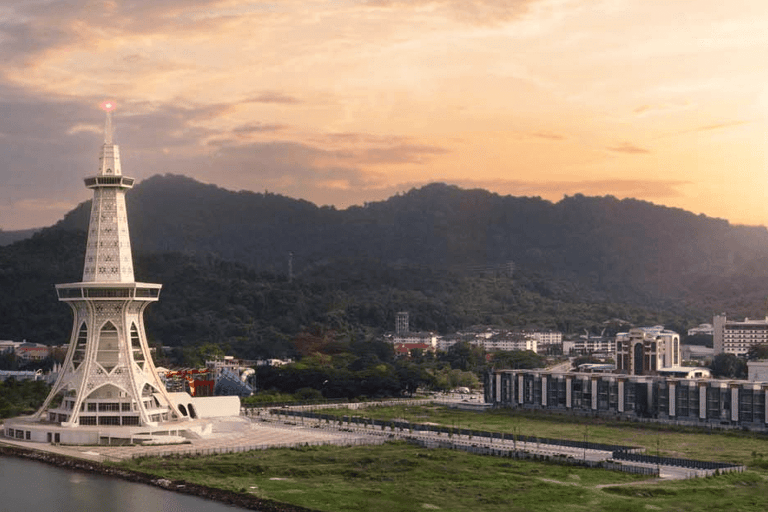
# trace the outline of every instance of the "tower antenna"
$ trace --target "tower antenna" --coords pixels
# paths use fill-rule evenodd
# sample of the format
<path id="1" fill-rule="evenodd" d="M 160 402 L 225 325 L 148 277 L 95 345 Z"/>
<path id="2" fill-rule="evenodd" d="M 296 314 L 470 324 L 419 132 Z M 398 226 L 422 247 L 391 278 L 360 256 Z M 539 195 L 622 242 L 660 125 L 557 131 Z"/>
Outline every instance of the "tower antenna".
<path id="1" fill-rule="evenodd" d="M 105 111 L 106 115 L 105 127 L 104 134 L 104 144 L 113 144 L 112 112 L 116 107 L 116 102 L 109 100 L 105 100 L 107 101 L 102 102 L 100 106 Z"/>

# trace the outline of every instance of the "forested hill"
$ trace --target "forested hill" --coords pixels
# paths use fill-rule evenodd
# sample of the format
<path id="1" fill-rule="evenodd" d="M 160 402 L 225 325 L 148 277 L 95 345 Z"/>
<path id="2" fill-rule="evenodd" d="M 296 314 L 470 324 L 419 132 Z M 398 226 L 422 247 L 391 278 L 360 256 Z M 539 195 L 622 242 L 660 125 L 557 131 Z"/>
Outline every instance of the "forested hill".
<path id="1" fill-rule="evenodd" d="M 29 229 L 21 230 L 5 231 L 0 228 L 0 246 L 7 245 L 17 241 L 26 239 L 30 237 L 40 229 Z"/>
<path id="2" fill-rule="evenodd" d="M 155 176 L 137 185 L 127 196 L 137 280 L 163 283 L 162 299 L 147 311 L 147 328 L 150 338 L 164 344 L 227 343 L 242 357 L 279 356 L 312 351 L 315 345 L 393 329 L 396 311 L 410 311 L 412 328 L 449 333 L 475 324 L 558 329 L 567 333 L 600 332 L 609 320 L 620 319 L 639 326 L 660 323 L 682 332 L 724 310 L 731 316 L 765 316 L 768 287 L 768 234 L 764 228 L 743 227 L 642 201 L 576 196 L 554 203 L 537 198 L 521 198 L 434 184 L 382 201 L 341 211 L 273 194 L 233 192 L 178 176 Z M 79 280 L 82 270 L 89 203 L 82 204 L 56 225 L 0 250 L 0 338 L 59 344 L 67 342 L 72 320 L 68 308 L 57 302 L 53 284 Z M 294 280 L 287 279 L 288 253 L 293 253 Z"/>
<path id="3" fill-rule="evenodd" d="M 503 196 L 483 190 L 466 190 L 443 184 L 432 184 L 389 199 L 341 211 L 273 194 L 227 191 L 179 175 L 154 176 L 138 184 L 127 196 L 133 246 L 136 251 L 175 251 L 241 262 L 259 271 L 287 273 L 289 253 L 293 253 L 293 268 L 296 275 L 340 259 L 368 258 L 387 264 L 418 266 L 469 273 L 485 268 L 513 268 L 585 294 L 609 299 L 650 304 L 660 299 L 684 300 L 718 307 L 722 295 L 740 294 L 748 303 L 767 295 L 768 231 L 763 227 L 734 226 L 725 221 L 636 200 L 575 195 L 554 203 L 537 198 Z M 90 206 L 86 202 L 68 214 L 56 227 L 67 229 L 85 229 Z"/>

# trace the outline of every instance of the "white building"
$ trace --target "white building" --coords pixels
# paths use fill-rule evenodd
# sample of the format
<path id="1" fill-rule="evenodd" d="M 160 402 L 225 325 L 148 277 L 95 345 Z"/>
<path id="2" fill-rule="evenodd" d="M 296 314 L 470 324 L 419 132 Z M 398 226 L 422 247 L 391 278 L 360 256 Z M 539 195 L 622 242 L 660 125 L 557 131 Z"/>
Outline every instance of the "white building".
<path id="1" fill-rule="evenodd" d="M 403 335 L 409 332 L 409 312 L 396 312 L 396 326 L 395 333 L 398 335 Z"/>
<path id="2" fill-rule="evenodd" d="M 725 313 L 721 315 L 716 315 L 713 320 L 713 343 L 715 355 L 723 353 L 732 354 L 740 356 L 745 356 L 752 345 L 768 343 L 768 317 L 761 319 L 752 319 L 746 318 L 742 321 L 727 320 Z"/>
<path id="3" fill-rule="evenodd" d="M 158 376 L 147 342 L 143 321 L 143 313 L 147 306 L 159 299 L 161 284 L 135 282 L 124 194 L 133 186 L 134 180 L 122 175 L 119 148 L 111 139 L 111 116 L 108 109 L 105 140 L 101 149 L 98 174 L 85 178 L 85 186 L 93 191 L 93 196 L 82 281 L 56 285 L 59 300 L 71 306 L 74 319 L 68 350 L 57 379 L 41 408 L 32 416 L 5 420 L 6 435 L 33 441 L 74 444 L 96 444 L 113 439 L 132 440 L 164 436 L 165 442 L 181 442 L 181 431 L 195 430 L 190 420 L 203 417 L 214 409 L 222 416 L 239 415 L 239 399 L 235 397 L 197 398 L 184 393 L 170 394 Z M 210 428 L 197 423 L 196 429 Z"/>
<path id="4" fill-rule="evenodd" d="M 610 355 L 614 353 L 615 349 L 614 339 L 608 337 L 592 335 L 581 335 L 575 342 L 572 351 L 576 353 L 585 354 L 591 354 L 598 353 Z"/>
<path id="5" fill-rule="evenodd" d="M 768 360 L 759 360 L 755 361 L 747 361 L 748 373 L 748 380 L 752 382 L 768 382 Z"/>
<path id="6" fill-rule="evenodd" d="M 15 352 L 16 348 L 22 344 L 22 342 L 16 342 L 9 340 L 0 340 L 0 354 L 7 353 Z"/>
<path id="7" fill-rule="evenodd" d="M 433 351 L 437 349 L 438 336 L 436 334 L 429 332 L 409 332 L 409 333 L 393 336 L 390 340 L 391 343 L 395 345 L 428 345 Z"/>
<path id="8" fill-rule="evenodd" d="M 537 346 L 550 345 L 562 345 L 562 333 L 555 331 L 536 331 L 532 333 L 537 342 Z"/>
<path id="9" fill-rule="evenodd" d="M 710 370 L 708 368 L 700 367 L 672 367 L 660 369 L 657 373 L 660 375 L 669 378 L 692 379 L 708 379 L 712 378 Z"/>
<path id="10" fill-rule="evenodd" d="M 713 335 L 714 331 L 713 324 L 703 323 L 698 326 L 690 329 L 686 332 L 689 336 L 700 335 Z"/>
<path id="11" fill-rule="evenodd" d="M 530 351 L 537 352 L 538 348 L 536 337 L 529 333 L 503 332 L 488 337 L 482 336 L 477 338 L 469 343 L 478 346 L 482 346 L 487 352 L 508 351 Z"/>
<path id="12" fill-rule="evenodd" d="M 617 369 L 621 372 L 633 375 L 650 375 L 655 374 L 664 369 L 677 368 L 681 365 L 680 348 L 680 336 L 676 332 L 666 329 L 662 326 L 632 328 L 628 333 L 620 333 L 615 337 Z"/>

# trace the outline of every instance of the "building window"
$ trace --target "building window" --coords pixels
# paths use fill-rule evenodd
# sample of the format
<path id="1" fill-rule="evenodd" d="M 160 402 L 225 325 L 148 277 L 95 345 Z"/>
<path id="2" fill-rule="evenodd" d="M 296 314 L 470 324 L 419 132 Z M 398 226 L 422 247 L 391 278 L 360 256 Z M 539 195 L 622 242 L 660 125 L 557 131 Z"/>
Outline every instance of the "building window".
<path id="1" fill-rule="evenodd" d="M 96 417 L 97 416 L 81 416 L 79 420 L 79 424 L 84 426 L 88 426 L 95 425 L 97 424 Z"/>
<path id="2" fill-rule="evenodd" d="M 122 418 L 122 424 L 126 426 L 137 426 L 140 424 L 139 421 L 139 417 L 137 416 L 125 416 L 123 417 Z"/>
<path id="3" fill-rule="evenodd" d="M 100 416 L 98 419 L 98 424 L 101 425 L 112 425 L 119 426 L 120 424 L 120 417 L 118 416 Z"/>

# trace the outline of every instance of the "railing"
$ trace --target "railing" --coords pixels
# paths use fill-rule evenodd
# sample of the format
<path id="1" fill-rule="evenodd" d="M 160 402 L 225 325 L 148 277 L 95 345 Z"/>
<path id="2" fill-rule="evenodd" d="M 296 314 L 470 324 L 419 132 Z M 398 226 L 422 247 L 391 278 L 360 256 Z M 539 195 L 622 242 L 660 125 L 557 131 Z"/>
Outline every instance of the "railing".
<path id="1" fill-rule="evenodd" d="M 729 463 L 725 463 L 710 461 L 702 461 L 682 458 L 662 457 L 637 453 L 630 453 L 618 451 L 613 454 L 613 459 L 634 462 L 684 468 L 702 471 L 709 471 L 713 472 L 718 471 L 721 473 L 728 472 L 743 472 L 746 467 Z"/>
<path id="2" fill-rule="evenodd" d="M 302 447 L 334 445 L 339 446 L 364 446 L 383 443 L 387 440 L 383 438 L 339 437 L 340 438 L 317 441 L 310 441 L 244 445 L 224 446 L 205 448 L 192 448 L 185 449 L 178 446 L 167 450 L 142 450 L 131 453 L 121 454 L 120 458 L 110 457 L 120 460 L 127 458 L 136 458 L 148 456 L 153 457 L 170 457 L 203 456 L 231 453 L 239 453 L 257 450 L 266 450 L 272 448 L 298 448 Z"/>
<path id="3" fill-rule="evenodd" d="M 638 447 L 597 443 L 512 434 L 425 424 L 396 421 L 387 421 L 351 416 L 338 416 L 293 409 L 270 409 L 271 414 L 307 418 L 329 422 L 359 426 L 369 425 L 375 428 L 405 431 L 411 431 L 480 438 L 484 438 L 492 442 L 497 441 L 502 442 L 509 441 L 559 446 L 571 448 L 613 452 L 637 453 L 645 449 Z"/>

